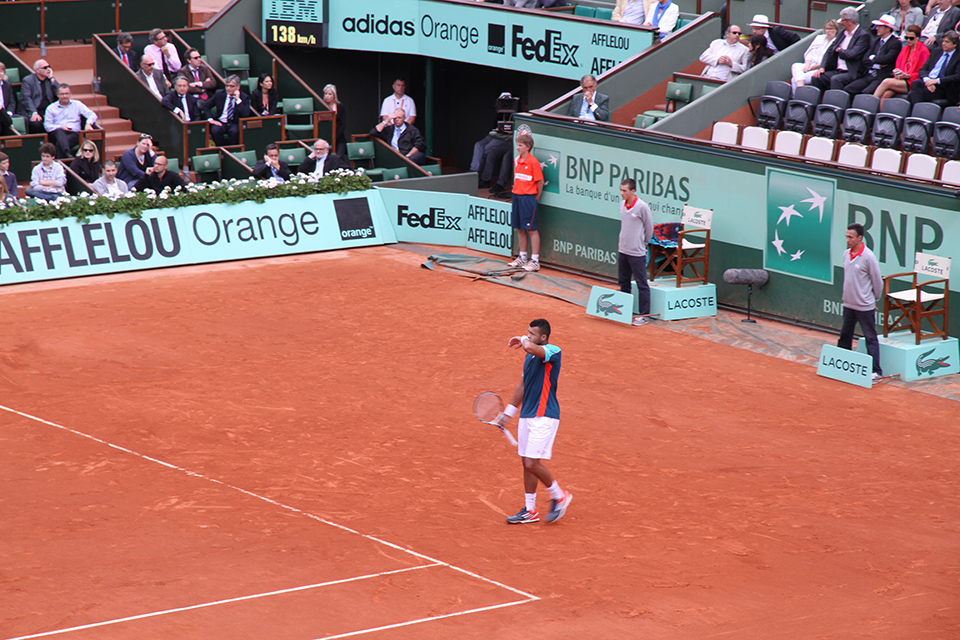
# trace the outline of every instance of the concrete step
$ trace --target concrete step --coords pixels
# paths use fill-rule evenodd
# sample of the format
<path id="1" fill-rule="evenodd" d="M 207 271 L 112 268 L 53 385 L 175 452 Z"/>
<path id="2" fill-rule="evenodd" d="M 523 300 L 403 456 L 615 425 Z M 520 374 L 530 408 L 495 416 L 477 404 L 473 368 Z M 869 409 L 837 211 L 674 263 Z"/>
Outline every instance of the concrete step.
<path id="1" fill-rule="evenodd" d="M 216 15 L 218 11 L 201 11 L 197 12 L 191 12 L 190 19 L 190 23 L 192 27 L 200 27 L 205 25 L 207 21 Z"/>
<path id="2" fill-rule="evenodd" d="M 68 43 L 64 44 L 48 44 L 46 56 L 41 56 L 40 47 L 32 46 L 19 54 L 22 60 L 32 67 L 33 63 L 42 57 L 50 64 L 54 72 L 54 77 L 60 82 L 70 82 L 59 77 L 60 72 L 87 70 L 87 82 L 91 76 L 94 65 L 94 49 L 92 43 L 85 44 L 81 43 Z"/>

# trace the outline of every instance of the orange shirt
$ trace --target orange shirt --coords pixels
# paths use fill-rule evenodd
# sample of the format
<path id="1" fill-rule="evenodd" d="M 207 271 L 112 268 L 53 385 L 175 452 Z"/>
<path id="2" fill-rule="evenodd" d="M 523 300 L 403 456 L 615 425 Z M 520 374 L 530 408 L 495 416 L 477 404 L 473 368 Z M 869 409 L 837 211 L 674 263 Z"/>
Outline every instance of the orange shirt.
<path id="1" fill-rule="evenodd" d="M 522 159 L 518 157 L 515 161 L 514 183 L 512 193 L 519 195 L 537 195 L 538 191 L 537 183 L 544 180 L 543 174 L 538 160 L 532 153 L 528 153 L 526 157 Z"/>

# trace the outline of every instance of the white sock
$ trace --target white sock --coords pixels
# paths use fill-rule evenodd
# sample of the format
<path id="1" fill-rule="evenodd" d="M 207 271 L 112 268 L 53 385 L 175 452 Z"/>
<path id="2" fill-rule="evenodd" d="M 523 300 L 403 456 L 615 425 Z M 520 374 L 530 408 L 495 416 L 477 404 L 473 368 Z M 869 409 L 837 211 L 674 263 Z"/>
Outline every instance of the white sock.
<path id="1" fill-rule="evenodd" d="M 548 488 L 551 498 L 555 500 L 559 500 L 563 498 L 563 493 L 558 484 L 555 480 L 552 485 Z"/>
<path id="2" fill-rule="evenodd" d="M 531 257 L 531 261 L 536 262 L 540 261 L 539 260 L 539 254 L 532 254 Z"/>
<path id="3" fill-rule="evenodd" d="M 528 259 L 527 258 L 527 254 L 528 253 L 520 251 L 522 252 L 519 252 L 519 259 L 524 260 Z"/>
<path id="4" fill-rule="evenodd" d="M 536 510 L 536 493 L 525 493 L 525 506 L 528 512 L 532 512 Z"/>

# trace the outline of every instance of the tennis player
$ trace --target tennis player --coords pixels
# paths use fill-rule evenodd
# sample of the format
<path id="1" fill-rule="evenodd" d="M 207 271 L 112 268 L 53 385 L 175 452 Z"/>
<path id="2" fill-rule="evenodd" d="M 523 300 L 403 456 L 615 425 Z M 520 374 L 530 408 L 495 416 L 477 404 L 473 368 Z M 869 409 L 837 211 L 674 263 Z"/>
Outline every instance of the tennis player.
<path id="1" fill-rule="evenodd" d="M 536 523 L 540 518 L 536 506 L 536 492 L 539 480 L 547 488 L 552 499 L 552 506 L 546 517 L 546 522 L 553 522 L 561 518 L 572 500 L 572 494 L 562 490 L 550 471 L 541 461 L 551 459 L 552 449 L 559 425 L 559 405 L 555 395 L 561 366 L 561 348 L 548 343 L 551 330 L 547 319 L 535 319 L 530 324 L 527 334 L 510 338 L 507 346 L 526 351 L 521 381 L 514 392 L 511 404 L 504 409 L 501 426 L 518 413 L 519 404 L 518 449 L 523 465 L 525 505 L 517 514 L 505 518 L 508 524 Z"/>

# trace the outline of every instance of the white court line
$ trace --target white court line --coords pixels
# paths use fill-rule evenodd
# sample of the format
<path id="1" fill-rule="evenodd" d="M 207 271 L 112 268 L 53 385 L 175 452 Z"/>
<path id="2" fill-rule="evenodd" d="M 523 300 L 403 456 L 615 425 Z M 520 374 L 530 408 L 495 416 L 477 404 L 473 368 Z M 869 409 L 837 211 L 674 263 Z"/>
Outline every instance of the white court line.
<path id="1" fill-rule="evenodd" d="M 537 601 L 539 597 L 478 574 L 370 535 L 358 531 L 316 515 L 216 479 L 137 452 L 86 433 L 1 405 L 0 409 L 99 443 L 117 450 L 209 482 L 214 483 L 341 530 L 410 555 L 430 563 L 426 565 L 326 583 L 296 587 L 286 590 L 266 593 L 158 612 L 124 618 L 78 627 L 7 639 L 14 640 L 42 637 L 71 631 L 182 611 L 311 588 L 415 569 L 439 566 L 447 568 L 522 596 L 524 600 L 432 617 L 339 635 L 328 636 L 325 640 L 350 636 L 440 619 Z"/>

